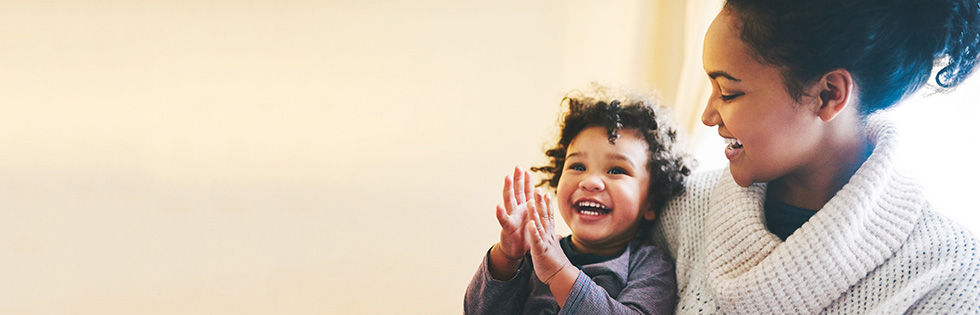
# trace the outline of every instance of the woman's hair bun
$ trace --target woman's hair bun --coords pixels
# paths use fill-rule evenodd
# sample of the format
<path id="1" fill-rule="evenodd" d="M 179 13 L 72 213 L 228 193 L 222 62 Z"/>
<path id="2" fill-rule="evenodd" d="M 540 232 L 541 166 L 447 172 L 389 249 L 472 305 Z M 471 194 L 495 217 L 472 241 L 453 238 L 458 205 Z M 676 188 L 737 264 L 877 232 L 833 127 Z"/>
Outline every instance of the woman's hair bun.
<path id="1" fill-rule="evenodd" d="M 945 88 L 951 88 L 963 82 L 973 71 L 978 61 L 978 53 L 980 53 L 980 1 L 974 0 L 948 0 L 946 1 L 921 1 L 946 10 L 943 15 L 943 34 L 937 38 L 944 39 L 943 48 L 935 57 L 940 63 L 940 69 L 936 75 L 935 80 L 936 84 Z"/>

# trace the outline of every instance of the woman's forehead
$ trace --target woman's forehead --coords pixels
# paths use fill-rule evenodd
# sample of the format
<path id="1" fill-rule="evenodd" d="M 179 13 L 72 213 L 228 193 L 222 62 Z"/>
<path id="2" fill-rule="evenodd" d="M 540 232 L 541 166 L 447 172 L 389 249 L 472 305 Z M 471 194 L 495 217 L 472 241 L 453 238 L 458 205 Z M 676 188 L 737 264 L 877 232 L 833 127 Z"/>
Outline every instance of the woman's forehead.
<path id="1" fill-rule="evenodd" d="M 780 78 L 779 69 L 774 66 L 765 64 L 759 61 L 746 43 L 742 41 L 737 31 L 739 20 L 732 15 L 723 11 L 716 17 L 705 36 L 702 60 L 704 69 L 711 79 L 734 84 L 752 84 L 760 81 L 767 82 L 775 78 Z"/>
<path id="2" fill-rule="evenodd" d="M 741 72 L 745 62 L 751 59 L 748 55 L 747 47 L 738 36 L 737 31 L 735 27 L 736 19 L 723 11 L 714 20 L 710 26 L 705 36 L 704 43 L 702 60 L 705 71 L 709 73 L 721 71 L 733 76 L 735 72 Z"/>

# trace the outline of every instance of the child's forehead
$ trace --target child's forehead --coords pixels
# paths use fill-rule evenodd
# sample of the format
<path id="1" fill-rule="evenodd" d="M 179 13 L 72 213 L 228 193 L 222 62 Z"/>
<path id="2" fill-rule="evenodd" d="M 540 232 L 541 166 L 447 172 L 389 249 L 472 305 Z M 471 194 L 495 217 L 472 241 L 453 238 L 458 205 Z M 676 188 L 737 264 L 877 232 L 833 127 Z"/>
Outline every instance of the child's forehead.
<path id="1" fill-rule="evenodd" d="M 605 139 L 605 142 L 611 145 L 619 145 L 621 141 L 625 139 L 627 143 L 636 143 L 646 145 L 646 140 L 638 130 L 634 128 L 623 128 L 615 130 L 617 136 L 612 143 L 609 143 L 610 134 L 607 128 L 602 126 L 589 126 L 580 131 L 571 141 L 570 146 L 574 146 L 576 142 L 580 143 L 585 142 L 599 142 L 596 140 Z"/>
<path id="2" fill-rule="evenodd" d="M 578 155 L 588 156 L 589 151 L 598 153 L 610 151 L 633 156 L 637 159 L 648 156 L 647 152 L 649 147 L 647 143 L 640 133 L 634 129 L 621 129 L 616 132 L 620 136 L 611 143 L 610 143 L 607 130 L 602 127 L 590 127 L 581 131 L 571 142 L 567 152 L 567 156 Z M 605 156 L 608 154 L 599 154 Z"/>

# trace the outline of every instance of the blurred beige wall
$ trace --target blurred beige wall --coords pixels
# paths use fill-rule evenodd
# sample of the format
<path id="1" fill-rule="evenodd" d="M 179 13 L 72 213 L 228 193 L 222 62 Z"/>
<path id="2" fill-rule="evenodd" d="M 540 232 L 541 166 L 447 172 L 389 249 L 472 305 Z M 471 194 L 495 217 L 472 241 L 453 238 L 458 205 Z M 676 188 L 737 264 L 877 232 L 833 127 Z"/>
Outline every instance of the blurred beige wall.
<path id="1" fill-rule="evenodd" d="M 460 314 L 464 287 L 499 231 L 493 213 L 503 176 L 514 166 L 543 162 L 541 151 L 555 136 L 561 95 L 590 81 L 647 90 L 657 82 L 648 73 L 658 67 L 648 56 L 658 47 L 652 27 L 672 24 L 652 17 L 669 11 L 668 2 L 629 1 L 575 1 L 249 2 L 7 2 L 0 5 L 0 206 L 0 314 Z"/>

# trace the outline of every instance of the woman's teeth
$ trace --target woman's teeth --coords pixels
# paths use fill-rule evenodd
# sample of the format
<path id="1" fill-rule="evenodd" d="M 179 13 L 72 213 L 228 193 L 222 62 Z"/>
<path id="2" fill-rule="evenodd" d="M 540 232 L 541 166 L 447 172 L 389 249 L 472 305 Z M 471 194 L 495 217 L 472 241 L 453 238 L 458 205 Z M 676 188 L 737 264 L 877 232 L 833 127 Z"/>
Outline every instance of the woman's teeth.
<path id="1" fill-rule="evenodd" d="M 736 149 L 742 148 L 742 144 L 741 143 L 738 139 L 732 138 L 726 138 L 724 139 L 729 148 Z"/>

